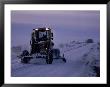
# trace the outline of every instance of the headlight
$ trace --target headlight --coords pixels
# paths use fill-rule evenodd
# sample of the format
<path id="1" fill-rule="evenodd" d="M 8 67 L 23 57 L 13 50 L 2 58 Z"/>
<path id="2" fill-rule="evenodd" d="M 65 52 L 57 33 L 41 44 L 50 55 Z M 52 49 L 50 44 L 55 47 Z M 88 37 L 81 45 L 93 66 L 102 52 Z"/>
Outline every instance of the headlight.
<path id="1" fill-rule="evenodd" d="M 47 27 L 46 30 L 49 30 Z"/>
<path id="2" fill-rule="evenodd" d="M 39 29 L 34 29 L 37 30 Z"/>

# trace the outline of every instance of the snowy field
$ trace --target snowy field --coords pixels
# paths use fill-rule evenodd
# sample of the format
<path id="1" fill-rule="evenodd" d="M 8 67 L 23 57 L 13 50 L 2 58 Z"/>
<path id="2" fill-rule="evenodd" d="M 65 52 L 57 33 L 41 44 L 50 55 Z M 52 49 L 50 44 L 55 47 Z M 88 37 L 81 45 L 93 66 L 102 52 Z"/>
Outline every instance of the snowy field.
<path id="1" fill-rule="evenodd" d="M 45 59 L 37 59 L 35 58 L 30 60 L 29 64 L 22 64 L 18 58 L 17 59 L 17 55 L 19 55 L 19 52 L 13 52 L 12 50 L 11 67 L 11 76 L 14 77 L 93 77 L 100 76 L 100 44 L 95 42 L 93 43 L 77 42 L 74 41 L 74 42 L 69 43 L 65 45 L 64 44 L 62 48 L 60 47 L 59 47 L 61 52 L 61 56 L 64 52 L 64 55 L 67 60 L 65 64 L 61 59 L 58 60 L 54 59 L 52 64 L 46 64 L 46 63 Z"/>

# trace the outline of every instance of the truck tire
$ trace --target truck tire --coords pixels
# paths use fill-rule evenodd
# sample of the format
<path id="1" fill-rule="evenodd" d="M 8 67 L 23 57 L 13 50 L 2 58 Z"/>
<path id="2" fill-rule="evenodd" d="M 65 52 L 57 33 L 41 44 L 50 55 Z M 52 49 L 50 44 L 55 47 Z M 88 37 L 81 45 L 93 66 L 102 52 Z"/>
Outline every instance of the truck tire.
<path id="1" fill-rule="evenodd" d="M 46 57 L 46 63 L 48 64 L 52 64 L 53 60 L 53 54 L 51 50 Z"/>
<path id="2" fill-rule="evenodd" d="M 21 63 L 28 63 L 30 59 L 24 56 L 29 56 L 29 52 L 26 50 L 24 50 L 21 55 L 22 59 L 21 57 Z"/>
<path id="3" fill-rule="evenodd" d="M 21 60 L 21 63 L 28 63 L 29 62 L 28 58 L 23 57 Z"/>
<path id="4" fill-rule="evenodd" d="M 52 64 L 53 60 L 53 58 L 51 59 L 46 59 L 46 63 L 48 64 Z"/>

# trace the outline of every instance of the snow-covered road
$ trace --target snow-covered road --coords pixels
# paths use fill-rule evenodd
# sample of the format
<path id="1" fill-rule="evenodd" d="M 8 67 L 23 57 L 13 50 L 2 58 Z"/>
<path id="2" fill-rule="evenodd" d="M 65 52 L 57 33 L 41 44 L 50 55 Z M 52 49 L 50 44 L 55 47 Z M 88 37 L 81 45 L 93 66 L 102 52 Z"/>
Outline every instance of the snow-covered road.
<path id="1" fill-rule="evenodd" d="M 22 77 L 79 77 L 86 76 L 85 73 L 84 73 L 87 67 L 85 67 L 84 62 L 83 64 L 82 57 L 83 55 L 88 53 L 90 49 L 93 44 L 88 44 L 87 46 L 83 46 L 79 48 L 71 50 L 65 53 L 65 57 L 67 61 L 65 64 L 61 59 L 57 60 L 55 58 L 52 64 L 46 64 L 46 63 L 45 59 L 31 59 L 30 63 L 28 64 L 24 64 L 20 63 L 20 62 L 16 56 L 17 55 L 12 55 L 11 68 L 11 76 Z"/>

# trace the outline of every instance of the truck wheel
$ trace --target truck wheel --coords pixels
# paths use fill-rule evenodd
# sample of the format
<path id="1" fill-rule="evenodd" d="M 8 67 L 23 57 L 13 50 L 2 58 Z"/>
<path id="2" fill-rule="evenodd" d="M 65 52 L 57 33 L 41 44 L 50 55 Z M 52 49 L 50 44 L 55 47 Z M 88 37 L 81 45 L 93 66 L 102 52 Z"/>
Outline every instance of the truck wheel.
<path id="1" fill-rule="evenodd" d="M 51 59 L 46 59 L 46 63 L 48 64 L 52 64 L 53 60 L 53 58 Z"/>
<path id="2" fill-rule="evenodd" d="M 26 50 L 24 50 L 21 55 L 23 57 L 24 56 L 28 56 L 29 54 L 30 53 Z"/>
<path id="3" fill-rule="evenodd" d="M 52 64 L 53 60 L 53 56 L 52 51 L 50 52 L 49 53 L 46 58 L 46 63 L 48 64 Z"/>
<path id="4" fill-rule="evenodd" d="M 30 59 L 26 57 L 24 57 L 21 59 L 21 63 L 28 63 Z"/>
<path id="5" fill-rule="evenodd" d="M 21 63 L 28 63 L 30 59 L 27 57 L 24 56 L 29 56 L 29 52 L 26 50 L 24 50 L 20 56 L 21 56 Z"/>

